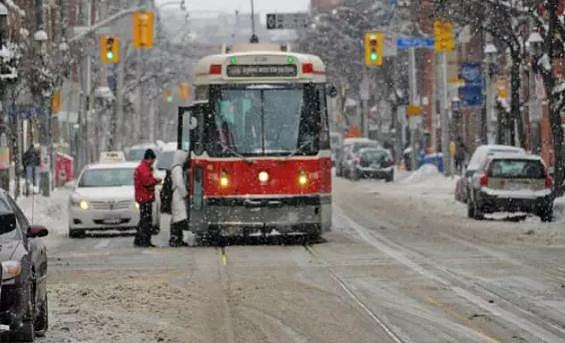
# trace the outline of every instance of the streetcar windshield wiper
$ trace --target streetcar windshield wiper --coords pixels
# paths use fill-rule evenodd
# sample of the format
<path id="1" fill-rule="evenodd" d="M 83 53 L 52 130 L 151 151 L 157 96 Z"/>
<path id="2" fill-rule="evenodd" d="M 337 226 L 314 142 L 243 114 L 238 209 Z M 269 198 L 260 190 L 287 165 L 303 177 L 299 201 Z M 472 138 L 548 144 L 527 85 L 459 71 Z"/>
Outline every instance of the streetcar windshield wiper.
<path id="1" fill-rule="evenodd" d="M 218 144 L 222 147 L 223 151 L 231 153 L 234 156 L 242 159 L 246 162 L 250 164 L 252 164 L 256 162 L 244 156 L 228 146 L 223 143 L 224 142 L 218 141 Z"/>
<path id="2" fill-rule="evenodd" d="M 304 143 L 300 146 L 293 152 L 289 155 L 287 156 L 287 160 L 293 157 L 302 152 L 303 152 L 304 149 L 312 144 L 313 143 L 309 141 Z"/>

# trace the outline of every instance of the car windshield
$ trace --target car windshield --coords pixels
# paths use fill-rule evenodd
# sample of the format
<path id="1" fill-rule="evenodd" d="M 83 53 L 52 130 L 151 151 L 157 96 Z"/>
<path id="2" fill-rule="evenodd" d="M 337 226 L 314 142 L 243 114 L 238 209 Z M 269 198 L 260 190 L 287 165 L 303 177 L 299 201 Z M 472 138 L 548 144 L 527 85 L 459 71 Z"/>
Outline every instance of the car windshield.
<path id="1" fill-rule="evenodd" d="M 354 144 L 352 149 L 353 153 L 357 153 L 360 150 L 365 148 L 374 147 L 379 147 L 380 145 L 376 142 L 374 143 L 360 143 Z"/>
<path id="2" fill-rule="evenodd" d="M 384 150 L 367 150 L 362 153 L 362 157 L 365 161 L 370 162 L 375 162 L 380 163 L 384 162 L 389 159 L 389 153 Z"/>
<path id="3" fill-rule="evenodd" d="M 108 168 L 106 169 L 91 169 L 84 172 L 81 177 L 78 186 L 81 187 L 108 187 L 133 186 L 133 178 L 134 168 Z"/>
<path id="4" fill-rule="evenodd" d="M 156 164 L 156 168 L 160 170 L 170 169 L 173 163 L 174 159 L 175 151 L 173 150 L 171 151 L 165 151 L 160 153 L 157 160 Z"/>
<path id="5" fill-rule="evenodd" d="M 0 198 L 0 240 L 8 240 L 15 239 L 19 237 L 17 230 L 16 222 L 16 218 L 14 212 L 9 206 L 9 205 L 5 200 Z"/>
<path id="6" fill-rule="evenodd" d="M 543 165 L 539 160 L 504 159 L 496 159 L 491 162 L 490 169 L 490 176 L 494 178 L 518 178 L 541 179 L 545 178 L 545 170 Z"/>

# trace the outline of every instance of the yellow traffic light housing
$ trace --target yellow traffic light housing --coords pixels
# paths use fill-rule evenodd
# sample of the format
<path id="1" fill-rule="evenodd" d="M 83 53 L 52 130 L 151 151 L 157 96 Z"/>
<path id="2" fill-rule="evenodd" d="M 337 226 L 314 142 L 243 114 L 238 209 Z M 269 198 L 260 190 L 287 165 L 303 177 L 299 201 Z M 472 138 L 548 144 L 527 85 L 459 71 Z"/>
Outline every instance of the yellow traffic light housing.
<path id="1" fill-rule="evenodd" d="M 119 37 L 109 36 L 103 35 L 101 39 L 101 59 L 102 63 L 107 64 L 115 64 L 119 63 L 120 56 L 119 53 Z"/>
<path id="2" fill-rule="evenodd" d="M 366 32 L 364 36 L 365 62 L 366 66 L 370 67 L 381 66 L 383 65 L 384 39 L 384 34 L 380 32 Z"/>
<path id="3" fill-rule="evenodd" d="M 135 48 L 153 48 L 154 33 L 153 35 L 154 19 L 154 13 L 151 11 L 137 11 L 133 13 L 132 37 L 133 39 L 133 44 Z"/>
<path id="4" fill-rule="evenodd" d="M 441 19 L 434 22 L 435 50 L 437 52 L 450 52 L 454 50 L 455 45 L 454 40 L 453 27 L 453 23 L 447 20 Z"/>
<path id="5" fill-rule="evenodd" d="M 185 100 L 185 101 L 189 100 L 191 91 L 190 85 L 188 83 L 184 82 L 179 85 L 179 92 L 181 99 Z"/>
<path id="6" fill-rule="evenodd" d="M 52 113 L 57 113 L 61 111 L 61 92 L 59 88 L 55 88 L 53 91 L 51 98 L 51 109 Z"/>

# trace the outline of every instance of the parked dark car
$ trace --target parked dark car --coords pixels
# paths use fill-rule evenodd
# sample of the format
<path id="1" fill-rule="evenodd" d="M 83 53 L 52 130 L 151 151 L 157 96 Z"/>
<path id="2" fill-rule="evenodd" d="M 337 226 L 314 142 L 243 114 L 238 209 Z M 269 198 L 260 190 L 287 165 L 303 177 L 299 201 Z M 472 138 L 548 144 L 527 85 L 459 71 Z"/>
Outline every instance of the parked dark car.
<path id="1" fill-rule="evenodd" d="M 338 159 L 336 163 L 336 176 L 348 176 L 347 174 L 348 170 L 351 170 L 351 165 L 355 156 L 360 149 L 367 148 L 382 148 L 382 144 L 380 142 L 372 140 L 365 138 L 346 138 L 343 142 L 342 149 Z"/>
<path id="2" fill-rule="evenodd" d="M 384 179 L 388 182 L 392 182 L 394 178 L 394 163 L 391 154 L 387 149 L 381 148 L 363 148 L 356 153 L 354 157 L 351 165 L 348 169 L 346 175 L 353 180 L 357 180 L 361 178 L 371 178 Z"/>
<path id="3" fill-rule="evenodd" d="M 553 181 L 540 156 L 512 153 L 496 154 L 489 157 L 473 177 L 470 194 L 467 202 L 468 206 L 468 217 L 481 220 L 486 213 L 502 212 L 526 212 L 539 216 L 542 221 L 547 222 L 551 221 L 553 216 L 553 198 L 552 193 Z"/>
<path id="4" fill-rule="evenodd" d="M 45 236 L 49 233 L 45 227 L 37 225 L 30 225 L 24 214 L 13 200 L 4 191 L 0 191 L 0 259 L 2 267 L 2 282 L 0 298 L 0 324 L 9 326 L 9 332 L 2 332 L 2 341 L 19 342 L 33 342 L 35 337 L 45 334 L 48 327 L 48 310 L 46 278 L 47 274 L 47 261 L 46 248 L 39 238 Z"/>

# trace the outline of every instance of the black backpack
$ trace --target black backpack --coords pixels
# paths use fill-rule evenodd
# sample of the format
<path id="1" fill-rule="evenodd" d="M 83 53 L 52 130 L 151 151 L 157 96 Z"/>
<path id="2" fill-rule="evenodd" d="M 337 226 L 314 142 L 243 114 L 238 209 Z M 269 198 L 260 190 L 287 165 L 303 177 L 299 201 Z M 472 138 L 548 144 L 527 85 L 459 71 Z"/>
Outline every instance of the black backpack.
<path id="1" fill-rule="evenodd" d="M 162 187 L 160 191 L 160 209 L 161 213 L 172 214 L 172 208 L 173 186 L 171 172 L 170 170 L 167 170 L 165 179 L 164 179 Z"/>

